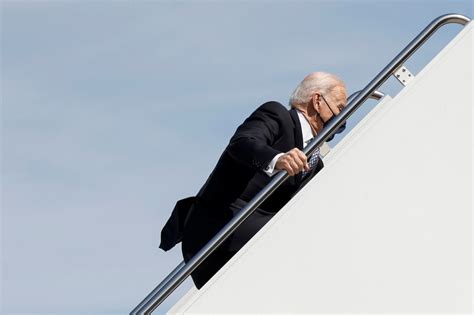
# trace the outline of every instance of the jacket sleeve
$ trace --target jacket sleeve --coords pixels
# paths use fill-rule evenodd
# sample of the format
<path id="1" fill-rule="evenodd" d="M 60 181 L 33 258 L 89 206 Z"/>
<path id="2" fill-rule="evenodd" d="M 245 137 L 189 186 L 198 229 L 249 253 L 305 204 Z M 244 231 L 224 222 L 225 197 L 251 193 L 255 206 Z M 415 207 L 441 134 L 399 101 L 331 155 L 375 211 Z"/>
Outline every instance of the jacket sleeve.
<path id="1" fill-rule="evenodd" d="M 161 232 L 161 242 L 159 247 L 165 251 L 168 251 L 181 241 L 183 234 L 184 226 L 188 217 L 190 213 L 190 209 L 196 200 L 196 197 L 189 197 L 178 201 L 175 206 L 170 217 Z"/>
<path id="2" fill-rule="evenodd" d="M 271 146 L 279 136 L 281 119 L 281 115 L 284 115 L 286 110 L 282 105 L 276 102 L 269 102 L 262 105 L 249 116 L 237 129 L 225 151 L 235 160 L 255 170 L 263 170 L 277 154 L 282 153 Z"/>

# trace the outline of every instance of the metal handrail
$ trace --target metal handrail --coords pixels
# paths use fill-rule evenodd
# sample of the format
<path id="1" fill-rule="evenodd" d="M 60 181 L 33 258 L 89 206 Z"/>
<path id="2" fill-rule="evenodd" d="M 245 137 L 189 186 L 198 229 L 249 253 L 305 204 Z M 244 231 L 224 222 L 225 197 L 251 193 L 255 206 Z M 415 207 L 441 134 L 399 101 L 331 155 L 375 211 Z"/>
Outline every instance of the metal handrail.
<path id="1" fill-rule="evenodd" d="M 177 274 L 180 269 L 184 267 L 185 263 L 186 262 L 182 261 L 159 285 L 133 310 L 130 314 L 141 314 L 138 309 L 143 309 L 153 298 L 154 296 L 158 294 L 171 278 L 176 274 Z M 379 100 L 386 95 L 382 92 L 378 91 L 374 91 L 369 97 L 375 100 Z M 353 93 L 348 97 L 347 101 L 349 102 L 363 90 L 358 91 Z"/>
<path id="2" fill-rule="evenodd" d="M 379 100 L 385 96 L 386 95 L 382 92 L 378 91 L 374 91 L 369 97 L 375 100 Z M 359 90 L 359 91 L 352 93 L 347 99 L 347 103 L 349 103 L 363 90 Z"/>
<path id="3" fill-rule="evenodd" d="M 275 175 L 269 184 L 268 184 L 229 222 L 186 264 L 182 263 L 174 269 L 172 273 L 149 294 L 130 314 L 135 315 L 150 314 L 219 246 L 222 242 L 236 230 L 239 225 L 282 184 L 289 178 L 288 172 L 282 171 Z M 454 23 L 465 25 L 469 23 L 471 19 L 465 16 L 458 14 L 446 14 L 435 19 L 392 60 L 367 86 L 354 97 L 335 119 L 328 124 L 303 150 L 308 157 L 357 110 L 410 56 L 435 32 L 441 27 L 446 24 Z"/>

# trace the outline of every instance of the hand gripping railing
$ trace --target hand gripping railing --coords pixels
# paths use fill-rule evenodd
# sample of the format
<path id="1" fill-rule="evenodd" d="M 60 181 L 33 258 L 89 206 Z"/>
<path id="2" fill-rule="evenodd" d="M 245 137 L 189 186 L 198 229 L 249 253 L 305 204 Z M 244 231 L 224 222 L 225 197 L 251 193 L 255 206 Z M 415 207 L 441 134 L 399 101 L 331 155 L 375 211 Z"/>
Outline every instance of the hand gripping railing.
<path id="1" fill-rule="evenodd" d="M 234 232 L 239 225 L 283 183 L 289 178 L 288 172 L 282 171 L 273 177 L 270 183 L 266 186 L 229 222 L 186 264 L 182 262 L 129 314 L 136 315 L 149 314 L 161 304 L 203 261 L 230 235 Z M 309 156 L 333 133 L 371 96 L 377 97 L 376 89 L 380 87 L 432 34 L 445 24 L 454 23 L 465 25 L 472 20 L 465 16 L 457 14 L 446 14 L 435 19 L 392 60 L 365 88 L 356 94 L 351 95 L 347 105 L 336 118 L 327 125 L 305 148 L 303 152 Z"/>

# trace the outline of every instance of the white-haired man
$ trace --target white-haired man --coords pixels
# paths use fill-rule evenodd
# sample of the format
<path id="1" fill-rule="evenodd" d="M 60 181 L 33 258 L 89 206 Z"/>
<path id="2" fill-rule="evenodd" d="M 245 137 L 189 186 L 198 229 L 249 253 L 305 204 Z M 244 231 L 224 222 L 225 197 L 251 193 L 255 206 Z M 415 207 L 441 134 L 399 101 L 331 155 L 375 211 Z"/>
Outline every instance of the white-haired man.
<path id="1" fill-rule="evenodd" d="M 200 288 L 277 212 L 323 167 L 318 151 L 308 160 L 302 150 L 312 138 L 320 132 L 326 123 L 339 114 L 347 100 L 345 84 L 334 75 L 322 72 L 315 72 L 308 75 L 297 87 L 290 98 L 290 110 L 277 102 L 267 102 L 254 111 L 237 129 L 206 182 L 196 196 L 178 201 L 170 218 L 163 229 L 160 248 L 168 250 L 181 241 L 184 260 L 188 261 L 243 207 L 264 187 L 268 184 L 274 174 L 281 170 L 286 170 L 291 177 L 283 184 L 217 249 L 191 274 L 196 287 Z"/>

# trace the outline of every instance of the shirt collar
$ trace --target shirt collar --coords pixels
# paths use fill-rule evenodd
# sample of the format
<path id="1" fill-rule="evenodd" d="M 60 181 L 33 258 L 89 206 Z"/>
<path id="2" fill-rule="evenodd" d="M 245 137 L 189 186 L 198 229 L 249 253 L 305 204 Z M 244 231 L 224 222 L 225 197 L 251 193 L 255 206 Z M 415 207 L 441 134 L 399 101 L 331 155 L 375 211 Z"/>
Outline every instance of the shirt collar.
<path id="1" fill-rule="evenodd" d="M 300 123 L 302 131 L 303 145 L 303 147 L 305 147 L 313 137 L 313 135 L 311 127 L 309 123 L 302 113 L 297 108 L 296 110 Z"/>

